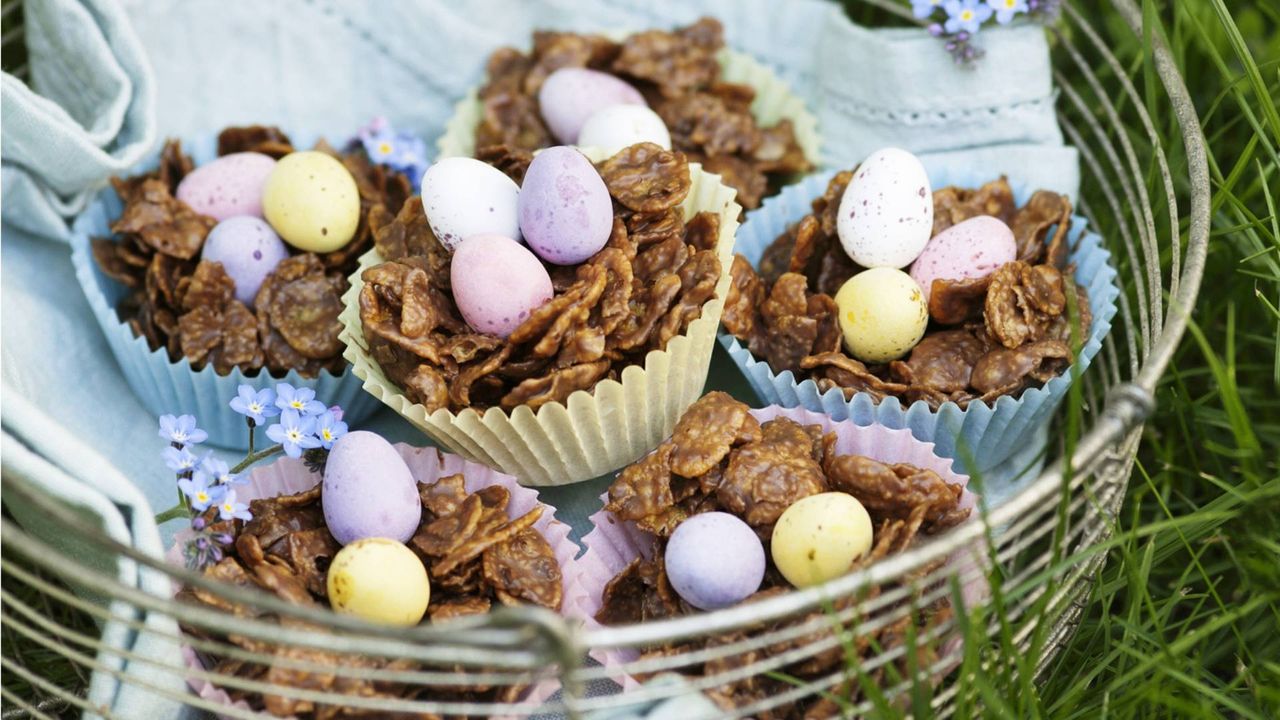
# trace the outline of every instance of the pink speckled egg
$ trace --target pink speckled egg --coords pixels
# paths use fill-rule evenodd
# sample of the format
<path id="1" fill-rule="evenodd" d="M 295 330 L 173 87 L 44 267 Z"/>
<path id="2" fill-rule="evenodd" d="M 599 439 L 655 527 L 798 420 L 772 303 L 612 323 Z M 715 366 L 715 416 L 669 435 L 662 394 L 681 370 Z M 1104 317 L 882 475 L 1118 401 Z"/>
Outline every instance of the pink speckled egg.
<path id="1" fill-rule="evenodd" d="M 549 273 L 535 255 L 515 240 L 500 235 L 480 234 L 466 238 L 457 247 L 452 257 L 450 269 L 453 297 L 465 321 L 476 331 L 505 338 L 512 332 L 536 309 L 551 299 L 554 293 Z"/>
<path id="2" fill-rule="evenodd" d="M 935 279 L 955 280 L 986 277 L 1005 263 L 1015 261 L 1017 254 L 1016 240 L 1010 228 L 999 219 L 991 216 L 977 216 L 961 222 L 945 230 L 932 238 L 910 268 L 910 275 L 920 285 L 927 301 Z"/>
<path id="3" fill-rule="evenodd" d="M 264 217 L 262 207 L 263 188 L 277 161 L 267 155 L 251 152 L 243 152 L 226 155 L 199 167 L 183 178 L 176 189 L 176 198 L 200 213 L 221 221 L 231 217 L 245 215 Z"/>
<path id="4" fill-rule="evenodd" d="M 227 274 L 235 282 L 235 298 L 250 308 L 254 307 L 254 298 L 265 279 L 281 261 L 289 256 L 289 250 L 283 241 L 265 220 L 251 216 L 237 216 L 220 221 L 209 233 L 202 250 L 201 259 L 220 262 Z"/>
<path id="5" fill-rule="evenodd" d="M 551 73 L 542 84 L 538 96 L 541 115 L 554 136 L 562 143 L 572 144 L 577 142 L 579 134 L 586 120 L 598 110 L 614 105 L 625 104 L 647 105 L 644 98 L 635 88 L 616 77 L 607 73 L 583 68 L 561 68 Z"/>
<path id="6" fill-rule="evenodd" d="M 613 224 L 612 200 L 604 181 L 590 161 L 575 148 L 560 146 L 545 149 L 536 155 L 527 170 L 518 198 L 518 214 L 521 233 L 526 243 L 542 259 L 558 265 L 569 265 L 581 263 L 600 251 L 609 239 Z"/>

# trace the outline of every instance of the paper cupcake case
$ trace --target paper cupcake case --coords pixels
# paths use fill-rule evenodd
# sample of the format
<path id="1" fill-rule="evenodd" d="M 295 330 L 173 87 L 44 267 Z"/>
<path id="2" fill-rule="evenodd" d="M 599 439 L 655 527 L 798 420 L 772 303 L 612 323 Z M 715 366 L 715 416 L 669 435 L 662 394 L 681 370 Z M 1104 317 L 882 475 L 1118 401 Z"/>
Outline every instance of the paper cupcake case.
<path id="1" fill-rule="evenodd" d="M 620 381 L 604 380 L 588 391 L 575 392 L 563 403 L 550 403 L 534 411 L 523 405 L 508 413 L 500 409 L 427 412 L 424 406 L 411 402 L 385 374 L 370 355 L 359 315 L 358 298 L 362 286 L 361 271 L 383 261 L 375 249 L 365 254 L 344 298 L 342 341 L 347 345 L 345 356 L 368 391 L 448 450 L 518 477 L 525 484 L 536 486 L 564 485 L 597 477 L 635 460 L 667 437 L 684 411 L 701 395 L 708 372 L 718 326 L 731 278 L 729 272 L 740 208 L 734 200 L 735 191 L 721 184 L 719 176 L 702 171 L 698 164 L 690 163 L 692 186 L 683 206 L 686 220 L 701 211 L 717 212 L 721 220 L 717 249 L 723 271 L 716 287 L 716 297 L 703 305 L 701 314 L 683 334 L 669 341 L 665 349 L 648 352 L 642 364 L 623 369 Z M 594 160 L 602 158 L 601 152 L 588 148 L 582 151 Z"/>
<path id="2" fill-rule="evenodd" d="M 763 125 L 770 126 L 784 119 L 791 119 L 797 141 L 814 166 L 821 165 L 821 140 L 816 117 L 807 109 L 803 101 L 791 91 L 790 87 L 769 68 L 745 53 L 723 48 L 718 55 L 723 81 L 751 86 L 757 92 L 751 107 L 752 115 Z M 456 104 L 454 112 L 437 142 L 438 157 L 464 156 L 471 157 L 475 152 L 475 131 L 483 116 L 483 108 L 478 95 L 479 87 L 470 91 Z M 621 40 L 628 33 L 606 33 L 616 40 Z"/>
<path id="3" fill-rule="evenodd" d="M 817 424 L 838 435 L 837 450 L 843 454 L 863 455 L 885 463 L 906 463 L 937 472 L 946 482 L 968 487 L 969 477 L 954 470 L 953 461 L 937 454 L 933 444 L 915 439 L 909 430 L 889 428 L 881 425 L 860 425 L 848 420 L 835 420 L 825 413 L 775 405 L 750 411 L 761 423 L 781 416 L 802 424 Z M 579 616 L 588 628 L 602 627 L 594 618 L 602 605 L 603 590 L 609 581 L 638 557 L 650 558 L 656 536 L 639 528 L 632 522 L 619 520 L 603 509 L 589 517 L 594 528 L 582 539 L 587 549 L 578 562 L 581 580 L 585 590 L 574 607 L 566 607 L 566 612 Z M 591 650 L 591 656 L 607 668 L 616 668 L 639 658 L 639 652 L 633 649 Z M 984 574 L 978 573 L 964 581 L 962 595 L 968 608 L 985 601 L 989 591 Z M 952 554 L 949 562 L 963 575 L 971 575 L 976 567 L 986 567 L 986 561 L 979 555 L 962 550 Z M 967 523 L 976 521 L 977 496 L 965 489 L 959 506 L 973 509 Z M 640 684 L 629 674 L 619 672 L 610 676 L 628 691 Z M 953 649 L 959 638 L 951 638 L 943 644 L 944 652 Z"/>
<path id="4" fill-rule="evenodd" d="M 1068 261 L 1076 265 L 1075 281 L 1086 288 L 1093 321 L 1081 350 L 1072 366 L 1040 388 L 1027 389 L 1018 397 L 1002 396 L 992 406 L 976 401 L 963 410 L 951 401 L 934 411 L 922 400 L 905 407 L 897 398 L 889 397 L 877 403 L 870 394 L 862 392 L 847 400 L 837 387 L 823 394 L 811 378 L 798 382 L 791 370 L 776 374 L 765 361 L 759 360 L 734 336 L 721 330 L 720 341 L 763 402 L 788 407 L 803 407 L 863 425 L 878 424 L 893 428 L 909 428 L 917 440 L 935 443 L 938 454 L 955 459 L 962 470 L 973 472 L 963 463 L 965 454 L 980 461 L 979 472 L 999 474 L 1002 464 L 1037 438 L 1036 429 L 1048 422 L 1067 395 L 1075 373 L 1083 373 L 1089 367 L 1110 330 L 1119 291 L 1109 253 L 1098 234 L 1086 231 L 1086 219 L 1073 215 L 1069 239 L 1072 249 Z M 790 226 L 811 212 L 811 201 L 823 194 L 833 173 L 821 173 L 783 190 L 779 195 L 765 200 L 760 208 L 749 213 L 738 235 L 737 250 L 755 267 L 770 243 Z M 977 187 L 993 178 L 974 172 L 930 174 L 934 189 L 950 185 Z M 1017 203 L 1025 203 L 1032 191 L 1013 185 Z"/>
<path id="5" fill-rule="evenodd" d="M 514 477 L 430 447 L 415 447 L 401 442 L 393 445 L 408 467 L 417 482 L 430 482 L 459 473 L 463 473 L 466 491 L 472 493 L 489 486 L 500 485 L 510 492 L 508 514 L 514 518 L 524 514 L 538 505 L 543 506 L 543 513 L 533 526 L 549 543 L 562 570 L 563 593 L 562 614 L 577 617 L 570 609 L 581 607 L 591 593 L 575 559 L 581 548 L 570 539 L 570 526 L 555 518 L 553 507 L 540 502 L 537 491 L 521 486 Z M 239 499 L 246 501 L 302 492 L 320 483 L 323 475 L 311 472 L 301 460 L 281 458 L 277 462 L 251 469 L 246 485 L 238 488 Z M 187 676 L 188 684 L 197 695 L 206 700 L 244 710 L 250 709 L 246 701 L 233 701 L 225 690 L 202 678 Z M 561 686 L 556 679 L 546 679 L 535 684 L 520 704 L 533 707 L 549 699 Z M 183 564 L 182 543 L 192 535 L 188 529 L 176 535 L 165 557 L 173 564 Z M 187 667 L 198 672 L 207 669 L 193 647 L 184 644 L 182 651 Z M 175 583 L 175 594 L 181 587 Z"/>
<path id="6" fill-rule="evenodd" d="M 211 365 L 196 371 L 185 357 L 174 363 L 164 348 L 151 350 L 146 339 L 138 336 L 118 317 L 115 308 L 128 292 L 125 287 L 102 272 L 91 253 L 91 238 L 113 236 L 109 225 L 120 216 L 124 205 L 109 186 L 75 220 L 72 227 L 72 261 L 78 282 L 128 384 L 145 408 L 154 415 L 192 413 L 209 435 L 209 443 L 220 447 L 243 450 L 248 446 L 245 419 L 227 406 L 242 383 L 261 390 L 282 382 L 313 389 L 323 403 L 342 406 L 347 422 L 354 425 L 369 417 L 379 404 L 361 391 L 361 382 L 347 367 L 339 376 L 323 369 L 317 378 L 304 378 L 292 369 L 281 377 L 274 377 L 264 369 L 251 377 L 236 367 L 227 375 L 218 375 Z M 216 135 L 208 135 L 191 144 L 184 142 L 184 149 L 200 165 L 216 158 Z M 131 172 L 144 172 L 157 166 L 154 158 Z M 293 136 L 299 147 L 309 146 L 301 136 Z"/>

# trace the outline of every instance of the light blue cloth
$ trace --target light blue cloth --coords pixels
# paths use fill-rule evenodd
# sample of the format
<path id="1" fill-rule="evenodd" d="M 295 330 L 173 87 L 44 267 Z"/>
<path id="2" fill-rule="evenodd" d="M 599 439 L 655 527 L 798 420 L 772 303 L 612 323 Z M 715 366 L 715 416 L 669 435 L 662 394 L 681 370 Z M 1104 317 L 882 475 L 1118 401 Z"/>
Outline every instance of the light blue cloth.
<path id="1" fill-rule="evenodd" d="M 708 13 L 723 20 L 729 45 L 758 57 L 788 80 L 819 118 L 827 167 L 850 166 L 876 147 L 890 144 L 1021 177 L 1029 184 L 1075 195 L 1079 180 L 1075 151 L 1064 147 L 1055 122 L 1047 43 L 1042 29 L 1028 25 L 981 32 L 987 56 L 975 69 L 956 68 L 937 40 L 912 30 L 871 31 L 849 24 L 837 5 L 809 0 L 700 0 L 682 3 L 622 0 L 592 2 L 495 0 L 341 3 L 334 0 L 275 0 L 269 3 L 214 0 L 31 0 L 25 4 L 32 87 L 6 74 L 3 79 L 3 293 L 0 350 L 4 396 L 4 472 L 21 472 L 99 523 L 105 534 L 158 553 L 176 528 L 155 529 L 149 514 L 173 502 L 173 479 L 155 457 L 161 446 L 153 419 L 131 395 L 101 336 L 70 268 L 65 222 L 108 177 L 133 165 L 164 136 L 199 136 L 233 123 L 273 123 L 342 139 L 377 113 L 433 142 L 461 96 L 481 78 L 486 56 L 500 44 L 527 46 L 531 29 L 620 30 L 682 24 Z M 124 717 L 171 718 L 174 705 L 99 672 L 89 698 Z M 566 520 L 581 530 L 606 479 L 544 493 Z M 745 393 L 743 380 L 718 349 L 710 384 Z M 109 630 L 110 641 L 173 663 L 172 649 Z M 383 412 L 370 426 L 396 440 L 423 441 L 407 424 Z M 124 583 L 164 592 L 135 566 L 105 562 Z M 174 677 L 131 663 L 126 669 L 145 681 L 173 687 Z M 38 518 L 14 508 L 24 526 L 39 527 Z"/>

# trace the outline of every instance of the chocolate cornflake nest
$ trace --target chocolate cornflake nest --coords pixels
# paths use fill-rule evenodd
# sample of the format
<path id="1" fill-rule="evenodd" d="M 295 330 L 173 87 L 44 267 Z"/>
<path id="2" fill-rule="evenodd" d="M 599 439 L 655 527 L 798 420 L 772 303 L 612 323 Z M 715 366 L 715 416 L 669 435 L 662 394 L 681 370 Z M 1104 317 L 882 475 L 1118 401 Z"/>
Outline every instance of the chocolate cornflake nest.
<path id="1" fill-rule="evenodd" d="M 676 594 L 663 568 L 666 543 L 680 522 L 696 514 L 715 511 L 732 513 L 753 528 L 765 544 L 767 566 L 761 589 L 743 602 L 747 604 L 784 593 L 791 587 L 773 564 L 768 548 L 774 524 L 785 509 L 798 500 L 821 492 L 840 491 L 856 497 L 870 513 L 874 529 L 872 550 L 850 569 L 861 568 L 912 546 L 921 534 L 935 534 L 966 520 L 970 509 L 960 507 L 963 487 L 946 483 L 935 471 L 904 464 L 886 464 L 866 457 L 836 452 L 836 433 L 781 417 L 760 424 L 744 405 L 722 392 L 712 392 L 695 403 L 678 422 L 672 437 L 643 459 L 624 469 L 609 488 L 606 511 L 655 535 L 650 561 L 639 557 L 608 582 L 596 620 L 606 625 L 632 624 L 701 613 Z M 948 620 L 953 609 L 945 597 L 877 631 L 854 633 L 854 648 L 859 659 L 904 643 L 910 624 L 919 632 Z M 828 621 L 823 630 L 760 649 L 681 667 L 679 671 L 692 676 L 716 675 L 815 642 L 831 634 Z M 726 710 L 743 707 L 795 687 L 760 673 L 705 691 Z M 754 635 L 809 623 L 824 615 L 818 612 L 724 635 L 645 649 L 640 659 L 688 653 L 741 641 Z M 855 661 L 839 644 L 777 670 L 807 682 L 826 676 Z M 815 698 L 756 715 L 770 719 L 828 717 L 840 714 L 830 698 Z M 872 587 L 858 597 L 840 598 L 833 606 L 838 610 L 891 589 L 889 585 Z M 859 689 L 856 682 L 832 689 L 839 697 L 857 702 Z M 930 648 L 916 648 L 923 668 L 937 660 Z M 879 683 L 883 669 L 870 674 Z"/>
<path id="2" fill-rule="evenodd" d="M 432 624 L 485 613 L 497 605 L 537 605 L 558 612 L 562 601 L 562 573 L 549 542 L 532 527 L 544 510 L 540 504 L 520 517 L 508 518 L 509 490 L 499 485 L 467 493 L 461 473 L 418 485 L 423 512 L 418 530 L 408 545 L 422 560 L 430 576 L 431 594 L 427 617 Z M 327 606 L 327 568 L 340 547 L 325 525 L 319 485 L 305 491 L 250 502 L 253 520 L 216 523 L 210 530 L 234 534 L 235 542 L 222 560 L 203 571 L 206 577 L 248 588 L 258 588 L 299 606 Z M 208 655 L 201 658 L 209 671 L 289 688 L 370 698 L 427 699 L 425 686 L 351 677 Z M 199 628 L 183 627 L 186 633 L 291 661 L 302 661 L 333 667 L 402 671 L 430 669 L 406 660 L 344 654 L 305 647 L 278 646 L 239 635 L 213 636 Z M 226 687 L 233 701 L 245 701 L 255 710 L 307 720 L 359 717 L 435 719 L 437 715 L 364 710 Z M 438 686 L 430 687 L 430 700 L 516 703 L 528 686 Z M 183 588 L 178 599 L 242 616 L 271 621 L 271 616 L 256 608 L 237 605 L 203 589 Z M 279 618 L 291 628 L 306 630 L 309 625 L 293 618 Z"/>
<path id="3" fill-rule="evenodd" d="M 558 144 L 541 117 L 537 92 L 551 72 L 564 67 L 584 67 L 613 74 L 633 85 L 668 127 L 673 146 L 738 191 L 737 201 L 745 210 L 757 207 L 764 196 L 775 193 L 783 176 L 810 171 L 812 166 L 798 143 L 791 120 L 783 120 L 772 126 L 762 128 L 749 111 L 756 92 L 750 85 L 723 82 L 717 54 L 724 46 L 721 22 L 705 17 L 690 26 L 671 31 L 650 30 L 633 34 L 618 43 L 603 36 L 541 31 L 533 33 L 533 49 L 528 55 L 511 48 L 498 49 L 489 57 L 487 81 L 478 92 L 484 115 L 475 133 L 476 157 L 487 159 L 496 147 L 528 151 Z"/>
<path id="4" fill-rule="evenodd" d="M 355 179 L 360 195 L 360 221 L 354 238 L 344 247 L 326 254 L 300 253 L 285 260 L 267 277 L 255 298 L 253 310 L 234 298 L 235 285 L 219 262 L 199 260 L 203 243 L 217 220 L 199 214 L 173 196 L 180 181 L 196 167 L 177 140 L 166 141 L 156 171 L 111 181 L 125 208 L 111 227 L 114 237 L 92 239 L 93 255 L 103 272 L 130 290 L 117 307 L 117 315 L 154 350 L 164 348 L 174 363 L 185 357 L 197 371 L 211 364 L 221 376 L 236 368 L 251 375 L 264 368 L 277 377 L 293 369 L 305 377 L 317 377 L 323 368 L 339 374 L 345 366 L 339 341 L 341 297 L 360 254 L 371 247 L 378 220 L 389 221 L 413 192 L 407 177 L 371 162 L 361 148 L 341 153 L 322 141 L 314 147 L 339 159 Z M 276 127 L 227 127 L 218 136 L 218 155 L 251 151 L 279 158 L 295 150 L 289 138 Z"/>
<path id="5" fill-rule="evenodd" d="M 1039 387 L 1061 373 L 1073 360 L 1070 304 L 1075 303 L 1081 339 L 1088 336 L 1091 318 L 1087 292 L 1073 281 L 1074 267 L 1067 264 L 1071 205 L 1065 196 L 1040 190 L 1019 208 L 1004 177 L 973 190 L 947 187 L 934 191 L 934 236 L 959 222 L 982 214 L 997 217 L 1010 226 L 1017 242 L 1018 258 L 982 279 L 933 281 L 928 307 L 931 321 L 924 337 L 906 358 L 881 365 L 866 365 L 844 351 L 834 296 L 844 282 L 860 270 L 843 250 L 836 232 L 836 212 L 853 171 L 842 171 L 831 180 L 824 195 L 812 202 L 813 212 L 792 226 L 765 250 L 757 271 L 741 254 L 733 259 L 731 285 L 722 319 L 723 326 L 776 373 L 792 371 L 798 380 L 813 379 L 822 393 L 838 387 L 847 399 L 866 391 L 878 401 L 893 395 L 908 405 L 921 399 L 935 410 L 948 401 L 965 409 L 971 401 L 992 403 L 1001 396 L 1019 396 L 1026 388 Z"/>
<path id="6" fill-rule="evenodd" d="M 723 268 L 715 249 L 721 221 L 716 213 L 702 212 L 685 222 L 681 205 L 690 189 L 689 167 L 683 155 L 645 142 L 627 148 L 597 165 L 615 203 L 613 230 L 605 248 L 577 267 L 548 265 L 555 297 L 537 309 L 506 339 L 473 331 L 462 319 L 451 293 L 450 253 L 434 235 L 419 198 L 408 200 L 398 215 L 375 231 L 376 248 L 385 262 L 364 270 L 359 301 L 361 322 L 370 355 L 409 399 L 431 412 L 440 409 L 540 407 L 548 403 L 563 402 L 576 390 L 589 390 L 603 379 L 617 379 L 626 366 L 642 363 L 648 351 L 665 349 L 669 340 L 685 332 L 712 298 Z"/>

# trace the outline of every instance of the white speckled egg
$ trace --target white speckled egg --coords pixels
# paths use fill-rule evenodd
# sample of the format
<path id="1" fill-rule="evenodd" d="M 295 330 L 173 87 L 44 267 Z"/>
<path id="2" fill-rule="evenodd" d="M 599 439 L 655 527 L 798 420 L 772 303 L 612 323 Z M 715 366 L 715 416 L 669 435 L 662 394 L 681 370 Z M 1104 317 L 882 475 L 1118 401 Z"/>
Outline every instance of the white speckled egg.
<path id="1" fill-rule="evenodd" d="M 519 241 L 522 237 L 518 220 L 518 206 L 519 186 L 510 178 L 496 168 L 473 158 L 452 157 L 439 160 L 425 171 L 421 185 L 422 202 L 432 230 L 443 244 L 452 251 L 469 236 L 484 234 L 496 234 Z"/>
<path id="2" fill-rule="evenodd" d="M 1006 263 L 1014 261 L 1017 256 L 1016 240 L 1010 228 L 1000 219 L 990 216 L 977 216 L 961 222 L 941 232 L 932 238 L 910 268 L 910 275 L 920 285 L 926 300 L 930 297 L 933 281 L 937 279 L 956 280 L 985 277 Z"/>
<path id="3" fill-rule="evenodd" d="M 549 129 L 560 142 L 568 144 L 578 143 L 581 130 L 588 117 L 602 108 L 622 104 L 646 105 L 645 101 L 640 92 L 624 81 L 608 73 L 584 68 L 566 67 L 556 70 L 547 76 L 539 90 L 538 97 L 540 112 Z"/>
<path id="4" fill-rule="evenodd" d="M 652 109 L 642 105 L 619 104 L 607 107 L 593 113 L 583 125 L 576 144 L 583 147 L 595 147 L 604 150 L 607 156 L 611 156 L 631 145 L 642 142 L 651 142 L 667 150 L 671 149 L 670 133 L 662 120 Z"/>
<path id="5" fill-rule="evenodd" d="M 837 223 L 837 232 L 844 250 L 857 263 L 865 267 L 903 268 L 917 258 L 929 241 L 933 222 L 933 202 L 931 186 L 923 165 L 912 153 L 896 148 L 885 148 L 872 153 L 859 166 L 841 198 Z"/>
<path id="6" fill-rule="evenodd" d="M 334 442 L 325 466 L 321 499 L 327 528 L 337 541 L 345 545 L 364 538 L 385 537 L 401 542 L 409 540 L 416 532 L 421 516 L 422 508 L 415 481 L 407 465 L 393 446 L 379 435 L 365 431 L 353 431 L 344 435 Z"/>
<path id="7" fill-rule="evenodd" d="M 354 237 L 360 218 L 360 199 L 355 180 L 347 169 L 333 157 L 320 151 L 301 151 L 289 154 L 277 162 L 263 189 L 262 206 L 264 217 L 284 240 L 300 250 L 319 253 L 330 252 L 343 247 Z"/>
<path id="8" fill-rule="evenodd" d="M 229 154 L 197 167 L 180 181 L 175 193 L 175 197 L 199 213 L 212 217 L 220 221 L 232 217 L 245 215 L 263 217 L 262 198 L 265 183 L 277 164 L 274 158 L 263 154 L 251 152 Z"/>
<path id="9" fill-rule="evenodd" d="M 844 283 L 834 298 L 839 310 L 838 320 L 843 333 L 845 346 L 854 357 L 867 363 L 882 363 L 905 356 L 920 340 L 926 329 L 929 317 L 926 302 L 919 286 L 910 276 L 898 269 L 881 267 L 862 271 Z"/>

